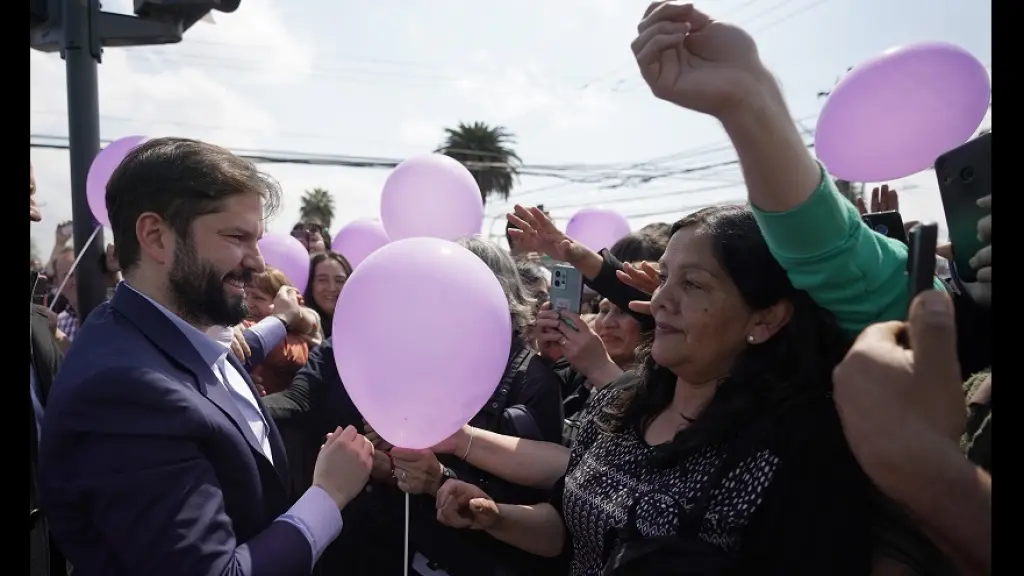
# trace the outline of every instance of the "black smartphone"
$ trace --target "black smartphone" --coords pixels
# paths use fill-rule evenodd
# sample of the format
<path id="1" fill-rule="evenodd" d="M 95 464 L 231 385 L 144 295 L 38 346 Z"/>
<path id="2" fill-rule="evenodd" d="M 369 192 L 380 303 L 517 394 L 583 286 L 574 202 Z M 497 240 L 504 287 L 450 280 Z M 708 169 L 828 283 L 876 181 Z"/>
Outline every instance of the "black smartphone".
<path id="1" fill-rule="evenodd" d="M 976 272 L 968 262 L 984 245 L 978 237 L 977 223 L 990 212 L 978 206 L 976 201 L 991 194 L 991 132 L 972 140 L 942 155 L 936 160 L 935 169 L 953 251 L 955 272 L 960 281 L 976 282 Z"/>
<path id="2" fill-rule="evenodd" d="M 898 240 L 904 244 L 908 244 L 908 241 L 902 218 L 898 211 L 886 211 L 864 214 L 861 218 L 869 228 L 884 236 Z"/>
<path id="3" fill-rule="evenodd" d="M 36 271 L 30 271 L 31 291 L 31 300 L 33 304 L 46 305 L 46 298 L 52 286 L 47 276 Z"/>
<path id="4" fill-rule="evenodd" d="M 938 236 L 938 227 L 936 223 L 930 222 L 916 225 L 911 230 L 909 236 L 909 246 L 907 266 L 908 280 L 908 306 L 919 293 L 933 288 L 934 283 L 936 260 L 936 251 Z"/>

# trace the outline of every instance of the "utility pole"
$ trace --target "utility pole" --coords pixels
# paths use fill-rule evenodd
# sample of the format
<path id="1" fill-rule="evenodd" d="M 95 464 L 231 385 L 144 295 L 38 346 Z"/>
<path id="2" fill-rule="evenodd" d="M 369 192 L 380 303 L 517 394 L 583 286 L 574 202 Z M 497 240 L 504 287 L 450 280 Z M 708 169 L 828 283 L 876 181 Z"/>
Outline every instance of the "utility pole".
<path id="1" fill-rule="evenodd" d="M 98 66 L 101 62 L 103 48 L 179 43 L 185 31 L 213 10 L 234 12 L 241 0 L 134 0 L 134 9 L 136 16 L 102 12 L 99 0 L 30 0 L 30 45 L 34 49 L 46 52 L 60 52 L 66 63 L 66 73 L 74 246 L 80 261 L 75 271 L 78 302 L 77 315 L 83 319 L 106 298 L 106 278 L 101 266 L 105 246 L 102 230 L 97 231 L 93 241 L 87 245 L 97 226 L 87 201 L 86 184 L 89 169 L 100 148 L 100 128 L 98 82 Z"/>
<path id="2" fill-rule="evenodd" d="M 87 244 L 96 226 L 87 201 L 86 178 L 92 162 L 100 150 L 98 67 L 102 53 L 102 45 L 94 33 L 93 16 L 99 13 L 99 0 L 67 0 L 64 4 L 64 41 L 63 54 L 66 64 L 66 74 L 70 165 L 73 221 L 73 239 L 77 254 L 84 252 L 75 273 L 77 289 L 78 317 L 82 320 L 106 298 L 106 278 L 100 267 L 100 259 L 104 249 L 103 231 L 99 230 L 91 243 Z"/>

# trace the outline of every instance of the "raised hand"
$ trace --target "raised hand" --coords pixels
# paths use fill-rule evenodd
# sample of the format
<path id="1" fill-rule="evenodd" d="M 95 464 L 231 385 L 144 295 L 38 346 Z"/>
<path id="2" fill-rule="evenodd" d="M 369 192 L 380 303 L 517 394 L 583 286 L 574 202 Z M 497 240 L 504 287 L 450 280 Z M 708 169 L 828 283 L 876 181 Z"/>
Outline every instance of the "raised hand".
<path id="1" fill-rule="evenodd" d="M 888 322 L 871 325 L 860 334 L 847 355 L 834 371 L 834 399 L 849 445 L 863 468 L 880 488 L 898 490 L 901 462 L 907 461 L 907 454 L 932 439 L 957 445 L 966 423 L 966 412 L 957 353 L 955 315 L 952 302 L 946 293 L 928 290 L 916 297 L 911 306 L 908 323 Z M 910 350 L 901 346 L 901 337 L 906 334 L 909 340 Z"/>
<path id="2" fill-rule="evenodd" d="M 899 212 L 899 198 L 896 189 L 890 189 L 888 185 L 883 185 L 880 187 L 876 187 L 872 189 L 870 200 L 870 213 L 893 211 Z M 862 197 L 858 197 L 855 202 L 859 212 L 863 215 L 869 213 L 868 206 Z"/>
<path id="3" fill-rule="evenodd" d="M 638 266 L 634 266 L 628 263 L 624 264 L 623 270 L 617 271 L 617 278 L 624 283 L 649 295 L 653 294 L 660 284 L 660 274 L 657 263 L 643 262 Z"/>
<path id="4" fill-rule="evenodd" d="M 587 252 L 587 248 L 577 244 L 558 229 L 548 216 L 538 208 L 516 205 L 513 212 L 507 215 L 508 221 L 515 227 L 508 230 L 509 235 L 513 238 L 520 249 L 527 252 L 536 252 L 564 262 L 572 263 Z"/>
<path id="5" fill-rule="evenodd" d="M 720 118 L 744 102 L 752 91 L 760 91 L 767 81 L 775 84 L 760 61 L 756 45 L 751 36 L 740 28 L 714 20 L 688 3 L 660 1 L 649 5 L 638 27 L 638 35 L 631 45 L 644 79 L 655 96 L 683 107 Z"/>

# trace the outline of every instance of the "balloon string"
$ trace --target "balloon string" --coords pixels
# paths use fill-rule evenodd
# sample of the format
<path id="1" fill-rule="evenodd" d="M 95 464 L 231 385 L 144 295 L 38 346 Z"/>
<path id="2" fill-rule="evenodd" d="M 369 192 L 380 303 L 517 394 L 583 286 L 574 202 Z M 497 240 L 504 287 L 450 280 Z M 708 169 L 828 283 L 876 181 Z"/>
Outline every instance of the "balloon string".
<path id="1" fill-rule="evenodd" d="M 85 253 L 103 227 L 97 226 L 85 244 L 79 252 L 70 269 L 61 283 L 55 294 L 61 294 L 67 282 L 76 269 Z M 50 303 L 49 308 L 52 311 L 58 299 L 54 297 L 53 302 Z"/>
<path id="2" fill-rule="evenodd" d="M 404 542 L 404 576 L 409 576 L 409 547 L 410 525 L 410 497 L 408 493 L 405 494 L 404 535 L 405 535 Z"/>

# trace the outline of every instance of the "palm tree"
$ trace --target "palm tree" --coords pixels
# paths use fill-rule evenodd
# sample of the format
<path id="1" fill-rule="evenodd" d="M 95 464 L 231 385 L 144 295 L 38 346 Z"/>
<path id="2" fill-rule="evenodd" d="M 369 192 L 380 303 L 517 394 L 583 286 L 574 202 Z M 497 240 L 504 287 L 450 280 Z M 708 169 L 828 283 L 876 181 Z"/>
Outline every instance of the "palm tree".
<path id="1" fill-rule="evenodd" d="M 470 170 L 479 186 L 483 201 L 486 202 L 489 196 L 500 196 L 503 200 L 507 199 L 512 189 L 517 182 L 521 160 L 511 146 L 515 143 L 515 136 L 503 126 L 490 126 L 482 122 L 467 124 L 460 122 L 456 128 L 445 128 L 445 142 L 436 151 L 457 160 L 462 163 Z"/>
<path id="2" fill-rule="evenodd" d="M 328 190 L 319 187 L 315 187 L 311 190 L 306 190 L 303 196 L 300 211 L 300 218 L 303 220 L 315 220 L 322 224 L 324 227 L 329 229 L 334 215 L 334 199 Z"/>

